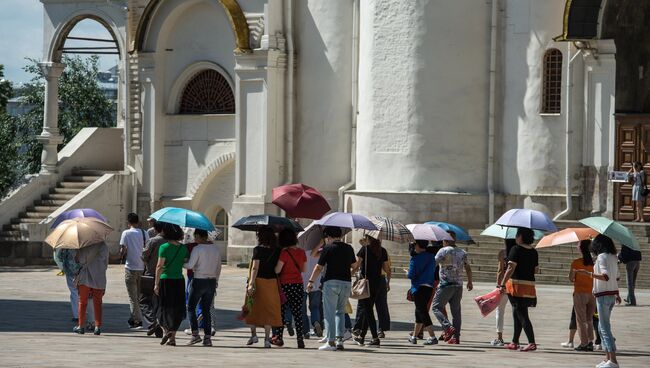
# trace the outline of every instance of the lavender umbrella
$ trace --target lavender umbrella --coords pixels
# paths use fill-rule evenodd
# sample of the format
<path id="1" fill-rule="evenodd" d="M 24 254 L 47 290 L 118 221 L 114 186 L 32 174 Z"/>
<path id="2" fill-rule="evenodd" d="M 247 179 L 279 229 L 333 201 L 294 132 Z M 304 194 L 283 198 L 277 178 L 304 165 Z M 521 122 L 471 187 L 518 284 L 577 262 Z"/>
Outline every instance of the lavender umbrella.
<path id="1" fill-rule="evenodd" d="M 449 233 L 440 227 L 436 225 L 430 224 L 410 224 L 405 226 L 411 231 L 415 240 L 420 240 L 437 241 L 448 240 L 453 241 L 453 239 Z"/>
<path id="2" fill-rule="evenodd" d="M 324 226 L 332 226 L 344 228 L 356 229 L 375 230 L 379 230 L 371 220 L 364 216 L 350 213 L 335 212 L 327 215 L 319 220 L 313 222 L 316 224 Z"/>
<path id="3" fill-rule="evenodd" d="M 496 222 L 497 225 L 513 227 L 521 227 L 545 231 L 549 231 L 556 232 L 557 228 L 551 219 L 544 213 L 536 210 L 526 209 L 511 209 L 501 216 Z"/>
<path id="4" fill-rule="evenodd" d="M 105 223 L 109 222 L 105 217 L 94 209 L 86 208 L 82 208 L 80 209 L 75 209 L 66 211 L 57 216 L 53 222 L 50 228 L 52 229 L 58 226 L 62 222 L 66 220 L 78 218 L 95 218 Z"/>

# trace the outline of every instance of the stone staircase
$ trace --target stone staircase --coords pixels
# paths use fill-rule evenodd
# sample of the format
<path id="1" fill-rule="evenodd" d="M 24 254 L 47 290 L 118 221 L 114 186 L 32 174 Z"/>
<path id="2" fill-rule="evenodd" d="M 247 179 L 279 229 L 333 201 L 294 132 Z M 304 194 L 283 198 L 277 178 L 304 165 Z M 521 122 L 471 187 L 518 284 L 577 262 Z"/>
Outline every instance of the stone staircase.
<path id="1" fill-rule="evenodd" d="M 41 242 L 35 243 L 25 239 L 21 225 L 28 224 L 38 224 L 63 205 L 80 193 L 103 175 L 103 171 L 85 170 L 74 170 L 71 175 L 66 176 L 38 200 L 34 201 L 33 205 L 28 207 L 16 217 L 11 219 L 10 224 L 4 224 L 0 232 L 0 265 L 14 265 L 37 264 L 49 263 L 51 259 L 51 252 L 44 251 Z"/>
<path id="2" fill-rule="evenodd" d="M 474 281 L 496 282 L 497 260 L 496 256 L 500 250 L 504 248 L 503 240 L 497 238 L 481 236 L 479 235 L 482 230 L 469 230 L 470 234 L 477 244 L 458 244 L 468 252 L 469 258 L 473 273 Z M 541 274 L 536 275 L 537 282 L 547 284 L 569 285 L 568 275 L 571 263 L 575 258 L 582 257 L 576 245 L 562 245 L 538 249 Z M 650 257 L 650 226 L 636 223 L 623 223 L 632 231 L 639 241 L 644 257 Z M 410 257 L 406 253 L 391 255 L 393 272 L 395 277 L 405 277 L 403 269 L 408 267 Z M 641 265 L 637 280 L 637 287 L 644 288 L 650 288 L 650 262 L 644 259 Z M 555 224 L 561 229 L 569 227 L 585 227 L 574 221 L 560 221 Z M 625 267 L 621 264 L 619 268 L 621 276 L 620 287 L 625 287 Z"/>

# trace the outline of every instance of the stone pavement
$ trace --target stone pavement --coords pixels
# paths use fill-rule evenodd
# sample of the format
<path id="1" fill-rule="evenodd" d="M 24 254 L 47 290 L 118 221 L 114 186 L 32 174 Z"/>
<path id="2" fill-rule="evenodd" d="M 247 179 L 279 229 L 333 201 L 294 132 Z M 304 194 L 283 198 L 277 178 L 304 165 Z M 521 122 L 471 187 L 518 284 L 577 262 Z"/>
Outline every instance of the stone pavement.
<path id="1" fill-rule="evenodd" d="M 295 340 L 287 337 L 284 348 L 265 349 L 258 346 L 252 348 L 244 346 L 249 330 L 235 319 L 242 302 L 246 270 L 224 267 L 217 298 L 220 317 L 213 348 L 183 346 L 189 338 L 180 333 L 177 347 L 161 347 L 155 338 L 147 337 L 144 330 L 131 331 L 127 328 L 128 308 L 122 266 L 113 265 L 109 267 L 108 284 L 105 300 L 103 336 L 72 335 L 67 288 L 63 277 L 57 277 L 55 268 L 0 268 L 0 367 L 35 366 L 40 367 L 87 366 L 102 367 L 115 365 L 132 367 L 173 366 L 284 366 L 288 365 L 318 367 L 335 365 L 339 367 L 365 366 L 384 367 L 397 364 L 402 366 L 495 367 L 592 367 L 600 361 L 601 353 L 578 353 L 562 349 L 558 344 L 566 340 L 571 304 L 571 289 L 563 286 L 540 286 L 538 307 L 530 311 L 540 350 L 530 353 L 514 352 L 492 347 L 487 343 L 494 337 L 494 316 L 481 317 L 472 298 L 489 291 L 493 285 L 489 283 L 478 284 L 472 292 L 465 291 L 463 302 L 463 332 L 461 345 L 413 346 L 406 341 L 407 331 L 413 326 L 413 305 L 404 299 L 408 280 L 394 280 L 389 294 L 393 329 L 378 349 L 360 347 L 348 341 L 345 352 L 320 352 L 314 349 L 319 345 L 315 339 L 307 340 L 307 350 L 295 350 Z M 650 290 L 639 290 L 637 295 L 640 307 L 616 307 L 613 313 L 613 328 L 620 351 L 621 367 L 650 367 Z M 505 338 L 511 337 L 512 323 L 508 305 Z"/>

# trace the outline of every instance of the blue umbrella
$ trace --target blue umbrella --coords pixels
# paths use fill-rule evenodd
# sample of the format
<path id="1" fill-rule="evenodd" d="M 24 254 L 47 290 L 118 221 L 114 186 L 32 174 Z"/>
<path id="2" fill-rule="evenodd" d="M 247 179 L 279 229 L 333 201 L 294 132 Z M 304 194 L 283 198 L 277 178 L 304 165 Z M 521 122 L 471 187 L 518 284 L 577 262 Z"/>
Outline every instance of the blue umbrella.
<path id="1" fill-rule="evenodd" d="M 551 219 L 547 215 L 540 211 L 528 209 L 511 209 L 501 216 L 494 224 L 511 227 L 521 227 L 544 231 L 549 231 L 553 232 L 557 231 L 557 228 Z"/>
<path id="2" fill-rule="evenodd" d="M 436 225 L 446 231 L 450 231 L 454 232 L 456 236 L 456 240 L 462 242 L 471 242 L 473 241 L 469 234 L 468 234 L 466 230 L 459 226 L 452 224 L 444 222 L 429 221 L 425 224 L 431 224 Z"/>
<path id="3" fill-rule="evenodd" d="M 58 226 L 62 222 L 66 220 L 78 218 L 95 218 L 105 223 L 109 222 L 104 216 L 97 211 L 93 209 L 87 208 L 82 208 L 80 209 L 74 209 L 66 211 L 57 216 L 53 222 L 50 228 L 52 229 Z"/>
<path id="4" fill-rule="evenodd" d="M 326 226 L 332 226 L 344 228 L 356 229 L 375 230 L 379 230 L 375 224 L 371 220 L 364 216 L 350 213 L 338 212 L 333 212 L 318 220 L 313 222 L 316 224 Z"/>
<path id="5" fill-rule="evenodd" d="M 164 207 L 149 216 L 157 221 L 171 223 L 183 227 L 206 230 L 207 231 L 214 231 L 215 227 L 207 217 L 201 213 L 200 213 L 186 209 L 173 207 Z"/>
<path id="6" fill-rule="evenodd" d="M 480 235 L 486 236 L 490 236 L 499 238 L 504 239 L 515 239 L 518 228 L 516 227 L 510 227 L 494 224 L 483 230 Z M 534 239 L 541 239 L 544 235 L 544 233 L 538 230 L 533 230 L 534 234 Z"/>
<path id="7" fill-rule="evenodd" d="M 259 228 L 268 226 L 272 228 L 275 232 L 279 232 L 285 229 L 289 229 L 298 232 L 305 230 L 298 223 L 288 218 L 284 217 L 265 214 L 260 215 L 253 215 L 240 218 L 232 227 L 245 231 L 257 231 Z"/>

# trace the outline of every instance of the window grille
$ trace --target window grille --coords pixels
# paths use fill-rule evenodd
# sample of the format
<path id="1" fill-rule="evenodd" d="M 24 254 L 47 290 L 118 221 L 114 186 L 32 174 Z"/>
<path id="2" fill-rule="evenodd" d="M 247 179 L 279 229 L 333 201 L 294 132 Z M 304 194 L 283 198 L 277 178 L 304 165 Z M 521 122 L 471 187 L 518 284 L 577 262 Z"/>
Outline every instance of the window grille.
<path id="1" fill-rule="evenodd" d="M 199 73 L 188 82 L 183 91 L 179 111 L 180 114 L 235 114 L 235 100 L 233 92 L 229 84 L 223 75 L 216 70 L 208 69 Z"/>
<path id="2" fill-rule="evenodd" d="M 550 49 L 544 54 L 543 65 L 543 75 L 542 96 L 541 113 L 546 114 L 561 114 L 561 104 L 562 72 L 562 53 L 557 49 Z"/>

